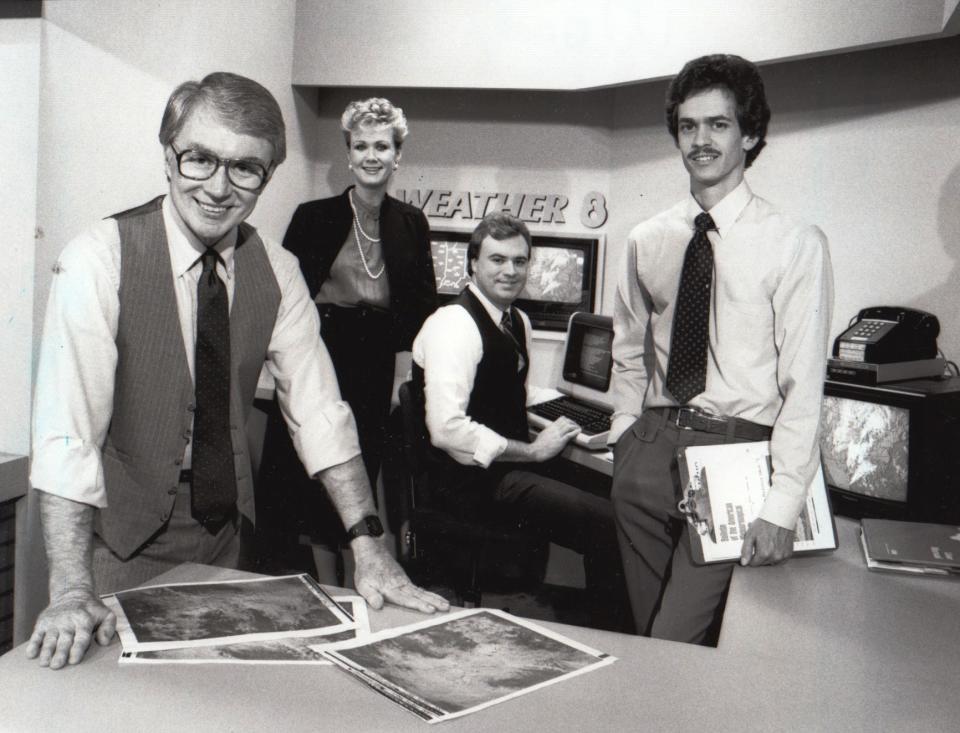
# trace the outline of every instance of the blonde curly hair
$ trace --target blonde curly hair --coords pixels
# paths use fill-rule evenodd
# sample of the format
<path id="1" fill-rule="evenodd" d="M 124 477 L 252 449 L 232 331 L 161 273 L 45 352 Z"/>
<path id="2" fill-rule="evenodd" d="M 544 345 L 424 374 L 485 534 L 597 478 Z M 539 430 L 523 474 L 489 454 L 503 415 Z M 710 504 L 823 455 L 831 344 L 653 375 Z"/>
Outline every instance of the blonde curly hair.
<path id="1" fill-rule="evenodd" d="M 352 101 L 346 108 L 341 117 L 341 126 L 347 146 L 349 147 L 351 133 L 360 126 L 392 126 L 395 146 L 399 150 L 408 133 L 407 121 L 402 109 L 393 105 L 388 99 L 375 97 L 369 99 Z"/>

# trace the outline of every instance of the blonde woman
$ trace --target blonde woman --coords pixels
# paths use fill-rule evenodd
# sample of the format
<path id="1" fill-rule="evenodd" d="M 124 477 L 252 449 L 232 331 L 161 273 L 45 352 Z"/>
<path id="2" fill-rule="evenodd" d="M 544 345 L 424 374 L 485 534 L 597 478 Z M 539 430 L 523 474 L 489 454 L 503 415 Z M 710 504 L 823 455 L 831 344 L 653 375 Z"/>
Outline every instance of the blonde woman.
<path id="1" fill-rule="evenodd" d="M 342 114 L 341 125 L 347 148 L 347 165 L 355 181 L 339 196 L 307 202 L 297 207 L 282 244 L 296 255 L 321 317 L 321 333 L 333 361 L 343 398 L 351 405 L 357 424 L 362 454 L 371 485 L 375 487 L 380 467 L 394 376 L 395 352 L 410 350 L 414 336 L 437 304 L 427 219 L 420 210 L 387 195 L 387 185 L 401 162 L 403 142 L 409 130 L 402 110 L 381 97 L 351 102 Z M 291 533 L 309 535 L 315 547 L 325 545 L 335 552 L 344 531 L 334 512 L 315 510 L 309 503 L 328 500 L 302 472 L 279 414 L 270 421 L 263 462 L 268 481 L 261 473 L 261 484 L 274 483 L 288 497 L 286 537 L 291 535 L 289 522 L 300 525 Z M 327 526 L 303 525 L 303 518 L 331 517 Z M 272 486 L 261 493 L 265 502 L 281 500 Z"/>

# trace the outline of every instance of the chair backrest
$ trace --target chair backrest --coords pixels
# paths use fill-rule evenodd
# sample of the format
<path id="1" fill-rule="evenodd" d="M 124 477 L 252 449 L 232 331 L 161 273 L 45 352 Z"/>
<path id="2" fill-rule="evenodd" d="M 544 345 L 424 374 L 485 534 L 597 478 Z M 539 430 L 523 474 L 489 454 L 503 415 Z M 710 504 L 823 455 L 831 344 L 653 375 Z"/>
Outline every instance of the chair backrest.
<path id="1" fill-rule="evenodd" d="M 402 419 L 403 451 L 408 470 L 415 479 L 427 471 L 427 455 L 430 444 L 425 418 L 425 403 L 422 388 L 411 380 L 400 385 L 398 393 Z"/>

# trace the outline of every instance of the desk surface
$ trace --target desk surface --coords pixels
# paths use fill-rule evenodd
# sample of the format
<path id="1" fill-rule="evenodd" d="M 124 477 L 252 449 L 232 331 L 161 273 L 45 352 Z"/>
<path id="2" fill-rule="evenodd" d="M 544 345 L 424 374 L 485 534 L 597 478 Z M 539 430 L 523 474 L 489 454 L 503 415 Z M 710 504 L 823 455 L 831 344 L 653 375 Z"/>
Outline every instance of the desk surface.
<path id="1" fill-rule="evenodd" d="M 956 656 L 960 645 L 960 580 L 868 573 L 856 543 L 855 523 L 839 520 L 842 548 L 829 556 L 796 558 L 780 568 L 736 570 L 718 650 L 548 623 L 544 625 L 620 658 L 612 665 L 442 725 L 444 730 L 483 731 L 679 730 L 729 728 L 740 730 L 954 731 L 960 718 Z M 97 647 L 81 665 L 52 673 L 25 659 L 22 646 L 0 658 L 0 729 L 5 731 L 284 730 L 426 731 L 427 725 L 332 667 L 199 665 L 118 666 L 119 643 L 105 648 Z M 417 620 L 420 614 L 392 608 L 370 614 L 374 630 Z M 163 579 L 192 580 L 230 572 L 184 565 Z"/>
<path id="2" fill-rule="evenodd" d="M 25 495 L 28 489 L 28 473 L 29 461 L 26 456 L 17 455 L 0 452 L 0 503 L 19 498 Z"/>

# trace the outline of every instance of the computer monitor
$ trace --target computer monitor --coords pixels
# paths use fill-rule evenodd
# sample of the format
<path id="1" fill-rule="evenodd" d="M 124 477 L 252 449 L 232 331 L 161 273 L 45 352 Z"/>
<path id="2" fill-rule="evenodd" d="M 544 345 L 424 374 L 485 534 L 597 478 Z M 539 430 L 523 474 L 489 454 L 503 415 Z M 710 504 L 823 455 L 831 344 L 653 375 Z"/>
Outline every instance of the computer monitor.
<path id="1" fill-rule="evenodd" d="M 571 317 L 568 328 L 561 382 L 558 386 L 561 390 L 574 394 L 578 391 L 576 387 L 582 387 L 594 393 L 607 393 L 611 379 L 613 334 L 612 319 L 608 316 L 578 313 Z"/>
<path id="2" fill-rule="evenodd" d="M 820 446 L 826 481 L 836 513 L 856 517 L 882 517 L 905 520 L 948 523 L 960 521 L 960 381 L 917 380 L 873 387 L 828 381 L 825 385 L 821 419 Z"/>
<path id="3" fill-rule="evenodd" d="M 564 331 L 571 315 L 577 311 L 594 312 L 599 304 L 603 261 L 603 235 L 566 234 L 562 236 L 531 234 L 532 243 L 527 285 L 515 305 L 529 315 L 534 330 Z M 466 269 L 466 254 L 471 231 L 431 230 L 431 245 L 437 290 L 442 302 L 457 296 L 470 279 Z"/>

